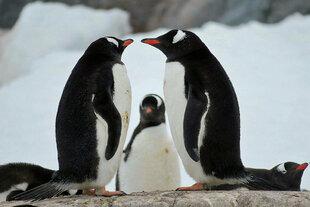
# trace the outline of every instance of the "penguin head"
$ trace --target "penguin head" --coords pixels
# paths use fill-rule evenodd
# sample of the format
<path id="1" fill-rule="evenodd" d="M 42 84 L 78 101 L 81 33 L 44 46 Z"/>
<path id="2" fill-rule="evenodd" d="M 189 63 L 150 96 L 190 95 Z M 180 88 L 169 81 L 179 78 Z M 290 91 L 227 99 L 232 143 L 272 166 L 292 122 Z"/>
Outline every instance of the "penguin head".
<path id="1" fill-rule="evenodd" d="M 109 57 L 113 58 L 120 59 L 125 48 L 133 42 L 133 40 L 131 39 L 122 40 L 115 37 L 109 36 L 98 39 L 90 44 L 90 45 L 85 52 L 85 54 L 89 54 L 93 56 L 95 58 L 105 57 Z"/>
<path id="2" fill-rule="evenodd" d="M 167 57 L 168 58 L 175 58 L 180 57 L 195 51 L 196 50 L 203 48 L 201 47 L 206 47 L 204 43 L 203 43 L 197 35 L 192 32 L 183 30 L 178 30 L 174 29 L 176 30 L 172 30 L 165 34 L 157 37 L 155 38 L 146 38 L 140 41 L 147 44 L 148 44 L 157 48 L 163 52 Z"/>
<path id="3" fill-rule="evenodd" d="M 165 105 L 163 99 L 159 96 L 155 94 L 147 94 L 143 99 L 140 104 L 140 121 L 144 123 L 148 123 L 159 124 L 165 122 Z"/>
<path id="4" fill-rule="evenodd" d="M 292 189 L 299 190 L 300 190 L 300 185 L 302 176 L 304 171 L 307 167 L 309 163 L 297 164 L 299 163 L 290 162 L 286 162 L 278 165 L 271 169 L 272 178 L 273 178 L 276 183 L 283 185 Z"/>

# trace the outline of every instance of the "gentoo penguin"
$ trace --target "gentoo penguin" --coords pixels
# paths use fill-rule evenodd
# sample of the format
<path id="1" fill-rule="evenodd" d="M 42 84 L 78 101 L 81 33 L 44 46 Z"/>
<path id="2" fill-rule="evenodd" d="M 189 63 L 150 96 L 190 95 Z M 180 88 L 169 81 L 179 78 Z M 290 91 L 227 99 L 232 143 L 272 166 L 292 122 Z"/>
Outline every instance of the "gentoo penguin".
<path id="1" fill-rule="evenodd" d="M 286 162 L 277 165 L 271 169 L 269 170 L 265 169 L 261 169 L 247 168 L 247 170 L 251 172 L 256 176 L 273 183 L 283 186 L 289 190 L 296 191 L 300 191 L 300 187 L 302 176 L 304 171 L 307 167 L 309 163 L 306 163 L 300 164 L 292 162 Z"/>
<path id="2" fill-rule="evenodd" d="M 105 37 L 97 40 L 90 44 L 83 55 L 79 60 L 73 70 L 65 86 L 59 105 L 56 120 L 56 137 L 58 156 L 59 170 L 55 172 L 49 182 L 38 187 L 15 196 L 14 199 L 19 200 L 36 200 L 48 198 L 55 196 L 68 189 L 96 189 L 96 193 L 102 195 L 108 195 L 121 194 L 121 192 L 107 192 L 104 187 L 113 177 L 120 163 L 122 151 L 128 127 L 131 107 L 131 89 L 125 66 L 121 59 L 124 49 L 134 41 L 130 39 L 123 41 L 114 37 Z"/>
<path id="3" fill-rule="evenodd" d="M 240 127 L 239 108 L 236 95 L 233 87 L 226 73 L 220 63 L 194 32 L 179 30 L 172 30 L 167 33 L 156 38 L 151 38 L 143 39 L 142 42 L 153 46 L 159 49 L 167 56 L 164 85 L 164 93 L 170 127 L 177 150 L 181 158 L 187 172 L 197 183 L 191 187 L 180 188 L 179 190 L 196 190 L 223 184 L 241 184 L 250 189 L 273 190 L 283 189 L 279 186 L 274 186 L 266 181 L 255 176 L 251 173 L 245 170 L 240 157 Z"/>
<path id="4" fill-rule="evenodd" d="M 12 200 L 12 197 L 27 190 L 31 189 L 47 182 L 51 180 L 52 176 L 55 171 L 53 170 L 47 169 L 37 165 L 26 163 L 9 163 L 1 166 L 0 167 L 0 201 L 8 201 Z M 82 190 L 70 190 L 65 192 L 61 195 L 67 195 L 82 194 Z"/>
<path id="5" fill-rule="evenodd" d="M 165 122 L 165 104 L 161 97 L 155 94 L 148 94 L 143 99 L 139 107 L 140 109 L 140 122 L 134 131 L 129 143 L 124 151 L 122 160 L 117 175 L 116 189 L 121 190 L 127 193 L 144 191 L 167 190 L 174 190 L 180 186 L 180 174 L 178 156 L 170 136 L 169 136 Z"/>
<path id="6" fill-rule="evenodd" d="M 256 176 L 276 185 L 282 186 L 284 188 L 291 191 L 300 191 L 300 187 L 302 176 L 304 171 L 307 167 L 309 163 L 306 163 L 300 164 L 292 162 L 286 162 L 278 165 L 269 170 L 268 169 L 264 169 L 246 168 L 246 170 L 250 172 Z M 225 184 L 227 185 L 221 185 L 215 186 L 210 189 L 215 190 L 230 190 L 239 189 L 243 187 L 243 186 L 239 184 L 233 185 L 229 185 Z"/>

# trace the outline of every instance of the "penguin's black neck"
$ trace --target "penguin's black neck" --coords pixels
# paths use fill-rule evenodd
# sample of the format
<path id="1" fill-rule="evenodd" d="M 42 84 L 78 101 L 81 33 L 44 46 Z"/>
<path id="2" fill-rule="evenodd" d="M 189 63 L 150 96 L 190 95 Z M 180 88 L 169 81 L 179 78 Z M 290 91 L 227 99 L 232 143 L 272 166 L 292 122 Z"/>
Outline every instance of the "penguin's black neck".
<path id="1" fill-rule="evenodd" d="M 109 54 L 105 53 L 99 53 L 85 52 L 81 59 L 80 58 L 79 63 L 83 63 L 86 62 L 89 66 L 93 66 L 94 67 L 102 65 L 105 62 L 120 62 L 121 64 L 121 54 L 113 53 Z M 88 69 L 89 71 L 89 67 L 85 67 L 86 71 Z"/>
<path id="2" fill-rule="evenodd" d="M 141 119 L 138 125 L 135 129 L 131 138 L 128 144 L 123 152 L 125 153 L 124 160 L 126 162 L 129 156 L 131 151 L 132 145 L 137 135 L 144 129 L 150 127 L 158 126 L 163 123 L 165 123 L 165 121 L 157 122 L 151 122 L 141 121 Z"/>
<path id="3" fill-rule="evenodd" d="M 137 128 L 141 128 L 141 130 L 145 128 L 156 126 L 161 125 L 159 124 L 165 123 L 165 120 L 155 121 L 141 121 L 141 119 L 137 127 Z"/>

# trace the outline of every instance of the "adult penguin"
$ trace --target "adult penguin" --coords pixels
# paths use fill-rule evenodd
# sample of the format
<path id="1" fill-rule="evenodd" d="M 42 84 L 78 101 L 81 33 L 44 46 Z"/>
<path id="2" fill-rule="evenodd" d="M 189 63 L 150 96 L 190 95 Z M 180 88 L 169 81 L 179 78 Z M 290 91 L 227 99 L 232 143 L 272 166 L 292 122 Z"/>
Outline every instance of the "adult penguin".
<path id="1" fill-rule="evenodd" d="M 265 169 L 247 168 L 247 170 L 251 172 L 256 176 L 264 179 L 272 183 L 283 186 L 289 190 L 296 191 L 300 191 L 300 187 L 303 173 L 304 173 L 304 170 L 308 167 L 308 163 L 304 163 L 300 164 L 293 162 L 283 162 L 285 163 L 281 163 L 270 169 Z"/>
<path id="2" fill-rule="evenodd" d="M 239 108 L 236 95 L 233 87 L 226 73 L 220 63 L 201 40 L 193 32 L 180 30 L 172 30 L 167 33 L 156 38 L 151 38 L 143 39 L 142 42 L 153 46 L 159 49 L 167 56 L 164 85 L 164 92 L 170 126 L 175 144 L 182 161 L 187 172 L 197 183 L 193 186 L 189 187 L 179 188 L 181 190 L 194 190 L 206 188 L 206 183 L 208 188 L 219 185 L 226 184 L 241 184 L 250 189 L 263 190 L 279 190 L 284 189 L 255 176 L 251 173 L 245 170 L 240 157 L 240 125 Z"/>
<path id="3" fill-rule="evenodd" d="M 276 185 L 282 186 L 284 188 L 290 191 L 300 191 L 300 187 L 303 174 L 308 165 L 308 163 L 298 164 L 299 163 L 290 162 L 286 162 L 277 165 L 273 168 L 269 169 L 246 168 L 246 170 L 252 173 L 256 176 Z M 225 185 L 220 185 L 213 187 L 212 186 L 212 190 L 231 190 L 243 188 L 243 186 L 239 184 L 231 185 L 223 184 Z"/>
<path id="4" fill-rule="evenodd" d="M 124 41 L 113 37 L 105 37 L 97 40 L 90 44 L 83 55 L 79 60 L 73 70 L 65 86 L 59 105 L 56 120 L 56 137 L 58 154 L 59 170 L 54 173 L 50 181 L 31 190 L 20 194 L 14 197 L 15 200 L 38 200 L 53 197 L 69 189 L 96 189 L 97 194 L 109 196 L 116 194 L 122 194 L 122 192 L 109 192 L 105 190 L 105 186 L 113 177 L 119 165 L 123 147 L 128 127 L 131 107 L 131 89 L 125 66 L 121 59 L 124 49 L 134 41 L 130 39 Z"/>

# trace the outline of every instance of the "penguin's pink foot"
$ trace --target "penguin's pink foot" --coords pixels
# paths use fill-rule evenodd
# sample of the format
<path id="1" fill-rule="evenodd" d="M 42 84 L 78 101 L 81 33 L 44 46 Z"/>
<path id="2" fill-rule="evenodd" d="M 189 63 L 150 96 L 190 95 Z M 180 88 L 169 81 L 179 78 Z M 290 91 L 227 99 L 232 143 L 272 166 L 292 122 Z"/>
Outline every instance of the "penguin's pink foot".
<path id="1" fill-rule="evenodd" d="M 180 187 L 175 190 L 179 191 L 195 191 L 202 190 L 206 189 L 206 185 L 201 183 L 197 183 L 192 186 L 188 187 Z"/>
<path id="2" fill-rule="evenodd" d="M 83 194 L 90 195 L 96 195 L 96 190 L 94 189 L 85 189 L 87 190 L 83 190 Z"/>
<path id="3" fill-rule="evenodd" d="M 121 196 L 126 195 L 126 193 L 122 191 L 106 191 L 105 187 L 104 187 L 97 189 L 96 192 L 97 195 L 109 197 L 114 196 Z"/>

